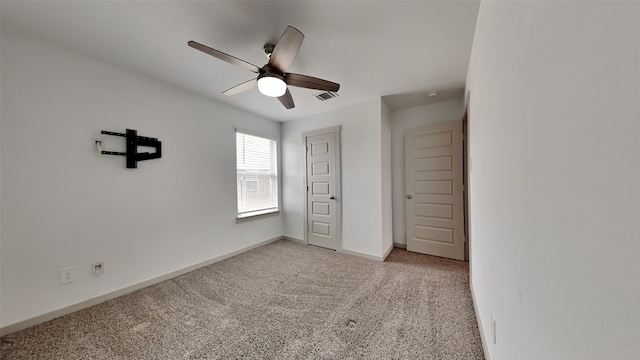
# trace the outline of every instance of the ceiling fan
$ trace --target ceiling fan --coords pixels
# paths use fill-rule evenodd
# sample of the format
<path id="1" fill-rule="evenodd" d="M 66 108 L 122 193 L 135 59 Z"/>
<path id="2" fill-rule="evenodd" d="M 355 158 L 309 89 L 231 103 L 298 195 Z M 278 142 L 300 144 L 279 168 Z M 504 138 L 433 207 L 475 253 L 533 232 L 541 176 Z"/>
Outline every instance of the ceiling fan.
<path id="1" fill-rule="evenodd" d="M 257 74 L 257 79 L 252 79 L 237 85 L 223 92 L 226 95 L 232 95 L 249 90 L 257 86 L 260 92 L 267 96 L 278 98 L 285 108 L 290 109 L 296 107 L 287 86 L 292 86 L 334 92 L 339 90 L 340 84 L 310 76 L 286 72 L 293 62 L 304 39 L 304 35 L 296 28 L 288 26 L 276 44 L 265 44 L 263 49 L 270 61 L 261 68 L 238 58 L 194 41 L 189 41 L 188 46 L 227 62 Z"/>

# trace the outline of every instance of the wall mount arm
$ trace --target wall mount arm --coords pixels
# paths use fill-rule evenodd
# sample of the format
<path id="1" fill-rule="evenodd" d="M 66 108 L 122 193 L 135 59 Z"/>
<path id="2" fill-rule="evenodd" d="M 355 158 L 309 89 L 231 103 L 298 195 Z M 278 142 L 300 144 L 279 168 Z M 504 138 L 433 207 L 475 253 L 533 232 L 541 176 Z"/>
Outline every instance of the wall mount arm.
<path id="1" fill-rule="evenodd" d="M 126 129 L 126 134 L 102 130 L 101 134 L 124 137 L 126 138 L 126 152 L 101 151 L 102 154 L 109 155 L 126 156 L 127 168 L 137 168 L 137 162 L 152 159 L 161 158 L 161 142 L 156 138 L 138 136 L 136 130 Z M 144 152 L 137 152 L 138 146 L 154 147 L 156 151 L 154 153 Z"/>

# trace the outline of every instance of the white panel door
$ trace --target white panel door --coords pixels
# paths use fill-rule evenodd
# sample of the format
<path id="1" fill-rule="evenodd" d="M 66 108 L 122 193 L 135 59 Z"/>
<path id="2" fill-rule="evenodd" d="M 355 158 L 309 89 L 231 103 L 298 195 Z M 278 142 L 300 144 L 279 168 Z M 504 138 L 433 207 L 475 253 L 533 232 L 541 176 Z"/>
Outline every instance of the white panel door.
<path id="1" fill-rule="evenodd" d="M 306 137 L 307 166 L 307 243 L 336 250 L 338 246 L 339 196 L 338 189 L 337 164 L 339 156 L 339 147 L 337 143 L 338 131 Z"/>
<path id="2" fill-rule="evenodd" d="M 405 138 L 405 173 L 407 244 L 407 250 L 417 252 L 460 260 L 465 260 L 464 241 L 463 174 L 463 153 L 462 122 L 454 122 L 407 131 Z"/>

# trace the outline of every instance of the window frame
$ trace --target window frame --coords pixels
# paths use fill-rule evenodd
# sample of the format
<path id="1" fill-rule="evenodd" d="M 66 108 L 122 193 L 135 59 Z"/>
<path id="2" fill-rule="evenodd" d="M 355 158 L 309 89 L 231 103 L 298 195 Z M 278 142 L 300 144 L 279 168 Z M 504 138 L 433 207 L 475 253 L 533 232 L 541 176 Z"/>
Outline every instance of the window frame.
<path id="1" fill-rule="evenodd" d="M 280 214 L 281 195 L 281 179 L 280 144 L 279 137 L 246 129 L 236 128 L 234 132 L 235 153 L 236 183 L 236 223 L 240 223 L 256 219 L 273 216 L 276 216 Z M 237 134 L 239 133 L 244 134 L 265 139 L 270 140 L 275 142 L 275 185 L 276 194 L 275 199 L 275 208 L 266 209 L 249 212 L 242 215 L 239 213 L 238 182 L 238 149 Z M 258 179 L 258 188 L 260 188 L 259 181 Z"/>

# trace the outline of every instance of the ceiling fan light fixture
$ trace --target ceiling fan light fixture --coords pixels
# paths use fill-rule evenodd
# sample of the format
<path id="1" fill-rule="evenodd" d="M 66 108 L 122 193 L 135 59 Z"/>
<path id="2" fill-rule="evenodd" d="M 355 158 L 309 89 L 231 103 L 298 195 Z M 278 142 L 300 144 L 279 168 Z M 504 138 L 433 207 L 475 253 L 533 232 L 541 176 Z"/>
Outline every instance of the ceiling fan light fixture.
<path id="1" fill-rule="evenodd" d="M 274 74 L 267 75 L 258 77 L 258 88 L 261 93 L 267 96 L 272 97 L 278 97 L 283 96 L 286 92 L 287 86 L 283 78 Z"/>

